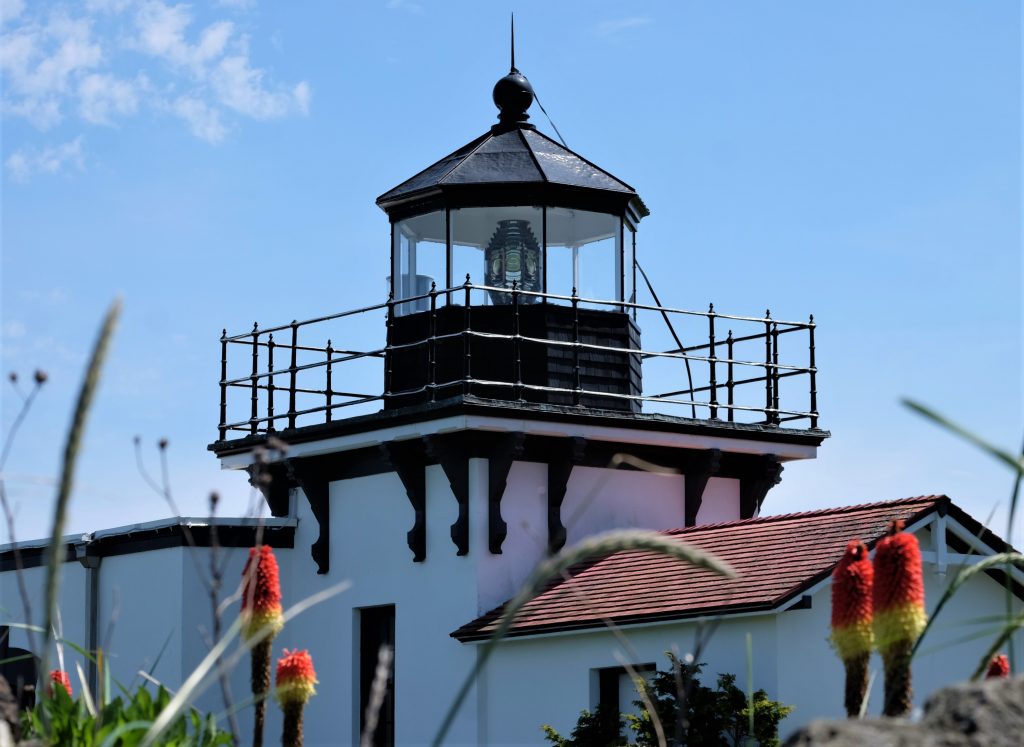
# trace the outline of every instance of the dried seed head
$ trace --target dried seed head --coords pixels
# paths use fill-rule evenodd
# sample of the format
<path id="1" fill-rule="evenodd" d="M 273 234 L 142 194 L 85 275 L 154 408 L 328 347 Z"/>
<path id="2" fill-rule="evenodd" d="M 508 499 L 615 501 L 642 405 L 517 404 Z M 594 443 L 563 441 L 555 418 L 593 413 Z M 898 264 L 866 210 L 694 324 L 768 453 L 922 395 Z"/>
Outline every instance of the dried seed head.
<path id="1" fill-rule="evenodd" d="M 215 491 L 211 491 L 209 498 L 209 503 L 212 510 L 216 508 L 219 502 L 220 498 L 219 493 Z"/>
<path id="2" fill-rule="evenodd" d="M 8 374 L 8 378 L 11 383 L 17 383 L 18 379 L 18 375 L 16 371 L 12 371 Z"/>
<path id="3" fill-rule="evenodd" d="M 44 371 L 40 369 L 36 369 L 34 373 L 34 380 L 37 385 L 41 385 L 45 383 L 48 379 L 48 374 Z"/>
<path id="4" fill-rule="evenodd" d="M 166 450 L 169 444 L 169 440 L 165 437 L 158 440 L 158 447 L 161 451 Z"/>

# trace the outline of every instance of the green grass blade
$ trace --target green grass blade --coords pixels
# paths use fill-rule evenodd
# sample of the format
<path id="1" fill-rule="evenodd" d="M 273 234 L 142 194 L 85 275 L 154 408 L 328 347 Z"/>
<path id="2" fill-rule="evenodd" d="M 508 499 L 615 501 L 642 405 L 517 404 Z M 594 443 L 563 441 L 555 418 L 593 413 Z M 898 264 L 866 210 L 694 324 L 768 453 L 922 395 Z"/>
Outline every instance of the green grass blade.
<path id="1" fill-rule="evenodd" d="M 981 659 L 978 666 L 971 677 L 971 681 L 975 681 L 984 674 L 992 658 L 1001 647 L 1013 636 L 1016 631 L 1024 626 L 1024 613 L 1010 620 L 999 636 Z"/>
<path id="2" fill-rule="evenodd" d="M 141 731 L 150 727 L 153 722 L 139 720 L 124 723 L 120 725 L 111 732 L 101 744 L 100 747 L 115 747 L 122 735 L 135 731 Z"/>
<path id="3" fill-rule="evenodd" d="M 985 558 L 974 565 L 962 569 L 950 584 L 929 617 L 928 621 L 914 645 L 911 652 L 911 659 L 915 656 L 922 642 L 943 608 L 960 587 L 973 576 L 996 565 L 1011 564 L 1024 568 L 1024 554 L 1018 553 L 999 553 Z"/>
<path id="4" fill-rule="evenodd" d="M 47 567 L 44 596 L 44 638 L 40 655 L 42 672 L 49 672 L 49 649 L 56 612 L 63 546 L 62 542 L 79 453 L 88 416 L 100 378 L 102 368 L 121 309 L 121 302 L 117 298 L 110 306 L 105 316 L 93 349 L 79 393 L 66 439 L 47 555 Z M 45 699 L 47 691 L 44 687 L 42 694 Z"/>
<path id="5" fill-rule="evenodd" d="M 1008 452 L 990 443 L 986 440 L 924 405 L 913 400 L 905 398 L 901 402 L 907 407 L 975 446 L 1006 465 L 1019 474 L 1024 473 L 1024 460 L 1015 457 Z"/>

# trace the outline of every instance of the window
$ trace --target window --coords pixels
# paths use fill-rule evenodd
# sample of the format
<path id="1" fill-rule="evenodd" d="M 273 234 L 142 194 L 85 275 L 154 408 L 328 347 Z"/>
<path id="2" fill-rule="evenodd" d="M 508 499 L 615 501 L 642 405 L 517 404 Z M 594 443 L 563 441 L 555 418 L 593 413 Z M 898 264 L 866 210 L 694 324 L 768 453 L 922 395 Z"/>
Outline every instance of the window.
<path id="1" fill-rule="evenodd" d="M 393 252 L 392 289 L 395 301 L 422 296 L 430 292 L 432 283 L 436 283 L 436 289 L 441 292 L 448 287 L 445 215 L 443 210 L 398 221 L 393 224 Z M 396 305 L 396 313 L 403 315 L 427 310 L 430 306 L 428 298 L 419 298 L 410 302 Z M 446 296 L 440 295 L 437 300 L 438 305 L 443 305 Z"/>
<path id="2" fill-rule="evenodd" d="M 621 219 L 613 215 L 588 211 L 562 208 L 549 208 L 547 212 L 547 260 L 548 264 L 547 291 L 559 295 L 570 296 L 574 287 L 579 297 L 602 301 L 621 300 L 620 276 L 621 272 Z M 613 305 L 580 303 L 581 306 L 609 310 L 615 309 Z"/>
<path id="3" fill-rule="evenodd" d="M 596 678 L 597 689 L 595 706 L 604 705 L 614 712 L 628 714 L 639 714 L 640 710 L 635 706 L 634 701 L 640 700 L 640 696 L 633 681 L 625 667 L 618 666 L 592 670 Z M 656 666 L 652 663 L 646 663 L 632 666 L 635 672 L 649 682 L 651 678 L 656 672 Z"/>
<path id="4" fill-rule="evenodd" d="M 394 653 L 395 647 L 395 607 L 391 605 L 359 609 L 359 650 L 360 734 L 364 733 L 366 726 L 366 712 L 370 699 L 381 646 L 388 645 Z M 375 747 L 394 747 L 394 676 L 395 666 L 393 657 L 387 682 L 385 696 L 378 714 L 377 726 L 374 732 L 372 743 Z"/>

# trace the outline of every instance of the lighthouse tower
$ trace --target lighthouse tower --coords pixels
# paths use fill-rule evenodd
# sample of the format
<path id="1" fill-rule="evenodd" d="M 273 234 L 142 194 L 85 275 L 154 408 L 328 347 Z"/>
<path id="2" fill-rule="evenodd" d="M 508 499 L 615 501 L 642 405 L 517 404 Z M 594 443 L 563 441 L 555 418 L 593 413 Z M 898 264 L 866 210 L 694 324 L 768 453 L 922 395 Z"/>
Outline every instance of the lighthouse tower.
<path id="1" fill-rule="evenodd" d="M 649 212 L 633 187 L 539 131 L 528 118 L 534 89 L 514 65 L 493 89 L 499 120 L 482 135 L 378 197 L 390 222 L 390 250 L 367 260 L 367 276 L 347 281 L 376 283 L 386 273 L 390 295 L 375 306 L 223 336 L 219 438 L 210 447 L 226 468 L 247 470 L 274 516 L 297 518 L 294 554 L 281 560 L 284 582 L 296 598 L 346 579 L 352 588 L 290 623 L 284 636 L 293 646 L 319 645 L 317 672 L 338 707 L 311 712 L 308 734 L 338 734 L 341 742 L 360 734 L 381 643 L 394 646 L 394 667 L 376 736 L 378 745 L 427 742 L 477 653 L 473 645 L 451 638 L 452 631 L 511 598 L 537 562 L 584 537 L 615 528 L 669 529 L 755 517 L 786 462 L 812 458 L 827 433 L 817 426 L 813 319 L 801 322 L 700 310 L 640 301 L 637 231 Z M 479 743 L 488 708 L 483 678 L 451 730 L 452 743 Z"/>

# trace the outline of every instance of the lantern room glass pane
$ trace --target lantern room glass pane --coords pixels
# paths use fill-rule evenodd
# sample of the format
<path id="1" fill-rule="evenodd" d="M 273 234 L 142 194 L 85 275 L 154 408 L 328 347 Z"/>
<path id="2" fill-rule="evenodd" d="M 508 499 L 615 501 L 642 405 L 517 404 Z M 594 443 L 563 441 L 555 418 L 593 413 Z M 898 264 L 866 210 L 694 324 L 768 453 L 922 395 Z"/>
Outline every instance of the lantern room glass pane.
<path id="1" fill-rule="evenodd" d="M 436 283 L 437 291 L 447 287 L 447 252 L 444 211 L 438 211 L 395 222 L 393 229 L 393 291 L 396 302 L 429 293 L 432 283 Z M 430 305 L 429 298 L 420 298 L 409 302 L 396 305 L 396 313 L 400 315 L 429 310 Z M 443 305 L 445 297 L 441 294 L 437 299 L 437 305 Z"/>
<path id="2" fill-rule="evenodd" d="M 635 268 L 635 234 L 627 221 L 623 220 L 623 300 L 630 303 L 636 303 Z"/>
<path id="3" fill-rule="evenodd" d="M 548 293 L 570 296 L 575 286 L 578 297 L 602 301 L 622 301 L 621 272 L 620 217 L 609 214 L 562 208 L 549 208 L 547 216 L 547 261 L 549 270 L 547 280 Z M 607 304 L 583 303 L 579 305 L 611 311 L 617 307 Z"/>
<path id="4" fill-rule="evenodd" d="M 544 271 L 542 246 L 543 236 L 543 212 L 541 208 L 522 206 L 501 206 L 495 207 L 454 209 L 450 210 L 452 245 L 452 282 L 457 285 L 464 283 L 467 275 L 474 286 L 487 285 L 496 290 L 473 292 L 471 303 L 475 305 L 499 305 L 511 303 L 511 294 L 503 289 L 511 289 L 514 281 L 517 288 L 524 291 L 539 292 L 543 290 Z M 522 295 L 519 303 L 535 303 L 540 299 L 536 296 Z M 452 303 L 464 303 L 464 293 L 453 294 Z"/>

